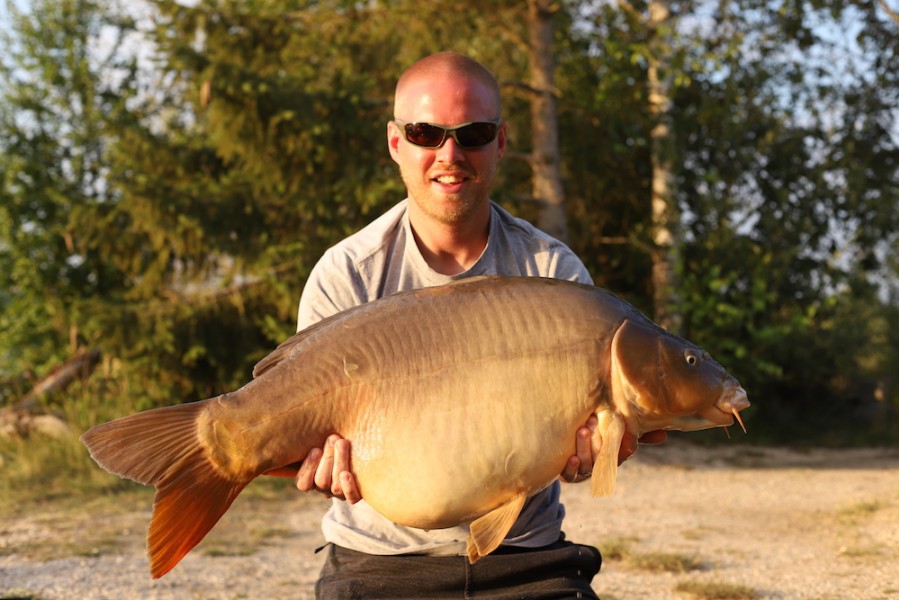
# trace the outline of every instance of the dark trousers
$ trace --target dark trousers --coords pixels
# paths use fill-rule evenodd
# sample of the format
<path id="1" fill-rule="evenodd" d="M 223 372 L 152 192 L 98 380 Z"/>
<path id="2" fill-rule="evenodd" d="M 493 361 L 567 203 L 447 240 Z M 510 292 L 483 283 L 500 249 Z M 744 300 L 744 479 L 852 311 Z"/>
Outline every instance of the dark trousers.
<path id="1" fill-rule="evenodd" d="M 535 549 L 501 548 L 470 566 L 465 557 L 416 555 L 380 556 L 361 553 L 331 544 L 326 547 L 328 554 L 316 587 L 316 599 L 323 600 L 375 599 L 404 600 L 418 599 L 434 600 L 443 599 L 538 600 L 583 598 L 599 600 L 589 584 L 601 567 L 601 557 L 598 549 L 561 540 L 555 544 Z"/>

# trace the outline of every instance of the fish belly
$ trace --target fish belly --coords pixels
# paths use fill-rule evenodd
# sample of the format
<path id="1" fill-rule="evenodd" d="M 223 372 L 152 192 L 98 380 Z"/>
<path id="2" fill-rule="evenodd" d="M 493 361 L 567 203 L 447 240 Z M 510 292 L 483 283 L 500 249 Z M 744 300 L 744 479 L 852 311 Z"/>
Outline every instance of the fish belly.
<path id="1" fill-rule="evenodd" d="M 364 499 L 384 516 L 400 524 L 427 529 L 450 527 L 477 518 L 522 492 L 534 494 L 557 478 L 569 457 L 574 454 L 575 432 L 585 422 L 597 404 L 583 359 L 577 353 L 490 359 L 466 367 L 465 377 L 452 377 L 442 372 L 380 382 L 374 394 L 385 402 L 371 403 L 348 435 L 352 444 L 352 465 Z"/>

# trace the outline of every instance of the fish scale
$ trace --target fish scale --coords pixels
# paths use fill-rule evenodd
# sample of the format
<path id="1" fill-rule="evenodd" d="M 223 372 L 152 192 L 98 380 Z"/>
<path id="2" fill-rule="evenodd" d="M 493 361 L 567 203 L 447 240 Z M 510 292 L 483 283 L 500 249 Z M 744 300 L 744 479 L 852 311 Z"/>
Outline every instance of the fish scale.
<path id="1" fill-rule="evenodd" d="M 96 462 L 111 472 L 157 487 L 147 546 L 153 578 L 164 575 L 207 534 L 250 480 L 263 474 L 293 476 L 309 450 L 323 446 L 327 436 L 336 432 L 351 442 L 353 472 L 363 497 L 376 510 L 398 524 L 431 530 L 469 522 L 468 559 L 473 562 L 499 547 L 528 497 L 554 481 L 575 451 L 576 431 L 595 413 L 598 418 L 594 447 L 602 447 L 593 469 L 593 495 L 611 494 L 617 474 L 618 448 L 625 433 L 637 436 L 655 429 L 689 430 L 731 425 L 748 403 L 745 391 L 731 375 L 694 344 L 667 333 L 627 303 L 601 288 L 541 278 L 484 277 L 398 294 L 344 311 L 292 336 L 255 367 L 253 380 L 238 390 L 207 400 L 138 413 L 91 428 L 82 438 Z"/>

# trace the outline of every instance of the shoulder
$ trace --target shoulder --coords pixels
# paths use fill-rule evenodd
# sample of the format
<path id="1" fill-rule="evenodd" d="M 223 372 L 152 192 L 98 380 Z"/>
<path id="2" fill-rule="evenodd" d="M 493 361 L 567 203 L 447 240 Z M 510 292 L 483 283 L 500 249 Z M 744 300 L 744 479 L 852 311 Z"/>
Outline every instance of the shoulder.
<path id="1" fill-rule="evenodd" d="M 323 256 L 322 260 L 327 259 L 341 264 L 346 263 L 347 268 L 356 269 L 361 269 L 365 263 L 375 257 L 381 255 L 392 244 L 397 232 L 402 226 L 403 219 L 407 212 L 408 200 L 403 200 L 359 231 L 349 236 L 329 249 Z"/>
<path id="2" fill-rule="evenodd" d="M 580 258 L 572 251 L 568 245 L 538 228 L 526 220 L 514 216 L 493 202 L 493 214 L 497 222 L 497 233 L 514 249 L 521 249 L 526 256 L 533 257 L 538 273 L 532 273 L 540 276 L 571 280 L 592 285 L 592 278 Z"/>
<path id="3" fill-rule="evenodd" d="M 506 236 L 519 243 L 523 243 L 537 250 L 573 254 L 567 245 L 538 228 L 526 220 L 516 217 L 497 204 L 493 203 L 493 214 L 497 219 L 500 230 Z"/>
<path id="4" fill-rule="evenodd" d="M 406 213 L 407 201 L 402 201 L 367 226 L 328 249 L 312 269 L 303 290 L 298 310 L 298 330 L 327 317 L 370 300 L 372 295 L 371 282 L 379 266 L 375 263 L 383 262 L 401 227 L 403 218 Z"/>

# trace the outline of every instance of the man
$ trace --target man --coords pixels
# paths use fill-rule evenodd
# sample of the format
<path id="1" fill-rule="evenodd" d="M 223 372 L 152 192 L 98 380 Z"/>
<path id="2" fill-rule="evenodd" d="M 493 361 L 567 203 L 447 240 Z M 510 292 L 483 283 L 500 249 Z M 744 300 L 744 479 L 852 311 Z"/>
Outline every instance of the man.
<path id="1" fill-rule="evenodd" d="M 407 188 L 409 197 L 359 232 L 328 250 L 310 274 L 299 305 L 298 328 L 302 329 L 337 312 L 400 291 L 443 284 L 475 275 L 543 276 L 592 283 L 587 270 L 569 248 L 490 202 L 488 194 L 507 141 L 506 124 L 501 121 L 499 88 L 494 76 L 480 64 L 459 54 L 443 52 L 419 60 L 402 75 L 396 87 L 394 117 L 387 127 L 388 147 Z M 601 565 L 597 550 L 564 541 L 560 526 L 564 515 L 558 482 L 529 499 L 501 548 L 471 566 L 465 557 L 466 526 L 427 531 L 397 525 L 380 516 L 362 500 L 351 472 L 351 443 L 334 434 L 324 448 L 311 451 L 297 475 L 297 487 L 303 491 L 317 490 L 336 498 L 322 523 L 329 553 L 316 588 L 318 598 L 461 598 L 470 595 L 488 598 L 596 598 L 589 584 Z M 587 479 L 602 441 L 592 434 L 594 418 L 576 433 L 576 452 L 560 476 L 569 482 Z M 623 459 L 636 449 L 636 440 L 628 439 L 621 452 Z"/>

